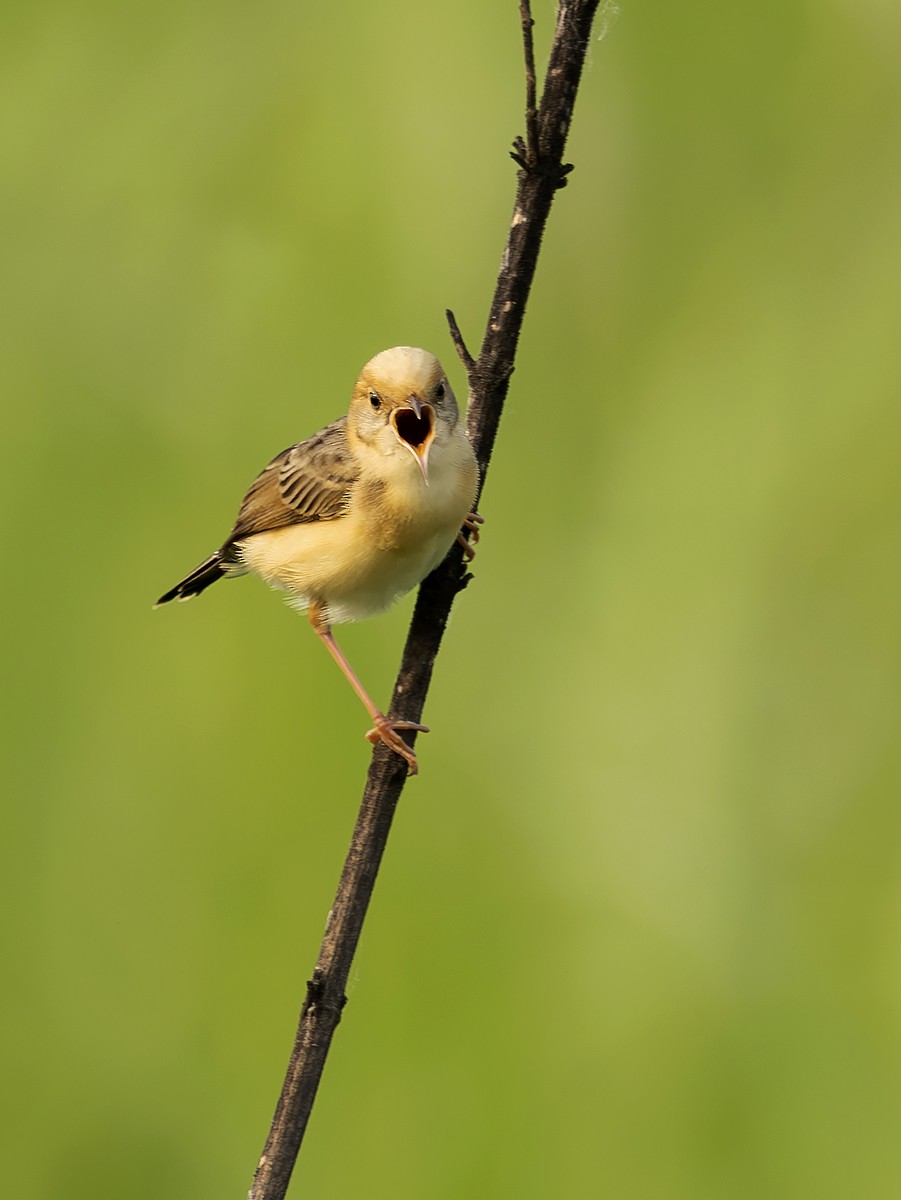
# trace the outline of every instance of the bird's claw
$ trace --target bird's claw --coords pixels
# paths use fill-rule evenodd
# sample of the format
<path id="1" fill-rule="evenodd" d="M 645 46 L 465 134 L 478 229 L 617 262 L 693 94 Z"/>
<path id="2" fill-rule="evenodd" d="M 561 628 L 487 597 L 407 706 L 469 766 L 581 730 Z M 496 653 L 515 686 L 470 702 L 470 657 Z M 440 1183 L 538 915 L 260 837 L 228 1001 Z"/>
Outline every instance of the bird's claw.
<path id="1" fill-rule="evenodd" d="M 456 539 L 461 546 L 467 563 L 471 562 L 475 555 L 474 544 L 480 540 L 480 532 L 479 528 L 484 522 L 484 518 L 477 513 L 470 513 L 464 521 L 463 526 Z M 463 528 L 467 531 L 470 540 L 463 534 Z"/>
<path id="2" fill-rule="evenodd" d="M 404 759 L 408 765 L 408 776 L 418 774 L 418 762 L 412 749 L 398 734 L 397 730 L 411 730 L 423 733 L 430 732 L 429 727 L 410 721 L 393 721 L 381 714 L 375 714 L 375 727 L 366 732 L 365 737 L 374 746 L 380 741 Z"/>

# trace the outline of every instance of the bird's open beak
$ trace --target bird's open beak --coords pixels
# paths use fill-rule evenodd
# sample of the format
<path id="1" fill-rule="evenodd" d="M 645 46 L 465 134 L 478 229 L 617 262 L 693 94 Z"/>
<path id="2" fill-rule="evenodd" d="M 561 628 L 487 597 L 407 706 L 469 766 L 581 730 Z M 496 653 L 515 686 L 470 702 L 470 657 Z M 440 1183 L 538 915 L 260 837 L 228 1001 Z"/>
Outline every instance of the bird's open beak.
<path id="1" fill-rule="evenodd" d="M 435 411 L 429 404 L 423 404 L 416 395 L 411 395 L 404 406 L 394 410 L 391 418 L 396 435 L 403 445 L 414 455 L 422 473 L 424 480 L 428 484 L 428 465 L 429 451 L 435 435 Z"/>

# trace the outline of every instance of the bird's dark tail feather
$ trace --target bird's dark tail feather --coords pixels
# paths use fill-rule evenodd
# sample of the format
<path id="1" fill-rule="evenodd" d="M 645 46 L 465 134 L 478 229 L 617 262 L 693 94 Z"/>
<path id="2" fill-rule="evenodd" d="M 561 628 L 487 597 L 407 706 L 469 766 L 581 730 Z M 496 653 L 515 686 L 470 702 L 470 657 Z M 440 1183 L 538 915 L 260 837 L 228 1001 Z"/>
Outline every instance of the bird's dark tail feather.
<path id="1" fill-rule="evenodd" d="M 174 599 L 182 601 L 187 600 L 199 594 L 226 574 L 227 570 L 221 551 L 217 551 L 200 564 L 174 587 L 161 596 L 154 606 L 156 608 Z"/>

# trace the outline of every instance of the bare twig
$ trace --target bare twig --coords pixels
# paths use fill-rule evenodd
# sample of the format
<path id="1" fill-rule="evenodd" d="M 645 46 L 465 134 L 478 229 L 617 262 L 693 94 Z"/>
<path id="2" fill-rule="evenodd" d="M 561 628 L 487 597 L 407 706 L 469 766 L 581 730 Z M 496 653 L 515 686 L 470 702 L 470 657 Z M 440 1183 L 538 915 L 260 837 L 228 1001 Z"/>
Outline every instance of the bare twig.
<path id="1" fill-rule="evenodd" d="M 470 353 L 465 343 L 453 312 L 448 308 L 446 315 L 452 340 L 458 355 L 466 371 L 468 379 L 475 365 L 475 360 Z"/>
<path id="2" fill-rule="evenodd" d="M 533 165 L 537 161 L 538 151 L 537 90 L 534 55 L 533 20 L 531 15 L 529 0 L 520 0 L 520 14 L 522 30 L 525 66 L 526 96 L 525 118 L 526 128 L 526 163 Z"/>
<path id="3" fill-rule="evenodd" d="M 528 0 L 521 0 L 520 9 L 526 60 L 526 141 L 516 139 L 514 157 L 519 166 L 515 205 L 484 337 L 477 360 L 469 354 L 452 313 L 448 313 L 451 337 L 467 373 L 470 394 L 466 428 L 480 464 L 484 484 L 509 383 L 545 224 L 557 189 L 563 187 L 571 167 L 563 163 L 563 154 L 598 0 L 559 0 L 555 33 L 540 105 L 536 106 L 532 21 Z M 289 1067 L 267 1142 L 255 1176 L 249 1200 L 280 1200 L 284 1196 L 308 1120 L 331 1041 L 345 1002 L 344 991 L 398 800 L 406 778 L 406 763 L 380 743 L 374 750 L 358 817 L 314 973 L 308 985 Z M 453 599 L 471 577 L 461 574 L 461 548 L 455 545 L 444 562 L 420 587 L 389 714 L 399 720 L 419 722 Z"/>

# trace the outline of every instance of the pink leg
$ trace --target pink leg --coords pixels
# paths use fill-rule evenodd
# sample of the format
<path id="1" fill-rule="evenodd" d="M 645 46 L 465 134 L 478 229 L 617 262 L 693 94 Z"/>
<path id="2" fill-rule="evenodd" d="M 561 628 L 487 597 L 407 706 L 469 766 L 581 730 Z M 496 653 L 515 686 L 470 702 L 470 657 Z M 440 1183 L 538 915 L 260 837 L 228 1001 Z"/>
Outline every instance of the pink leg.
<path id="1" fill-rule="evenodd" d="M 408 774 L 415 775 L 418 771 L 418 764 L 414 752 L 398 734 L 397 730 L 414 730 L 420 732 L 429 732 L 428 726 L 406 721 L 391 721 L 375 706 L 335 640 L 328 622 L 324 620 L 319 605 L 311 605 L 308 614 L 311 625 L 328 650 L 366 709 L 374 723 L 374 728 L 365 735 L 374 745 L 379 739 L 408 763 Z"/>

